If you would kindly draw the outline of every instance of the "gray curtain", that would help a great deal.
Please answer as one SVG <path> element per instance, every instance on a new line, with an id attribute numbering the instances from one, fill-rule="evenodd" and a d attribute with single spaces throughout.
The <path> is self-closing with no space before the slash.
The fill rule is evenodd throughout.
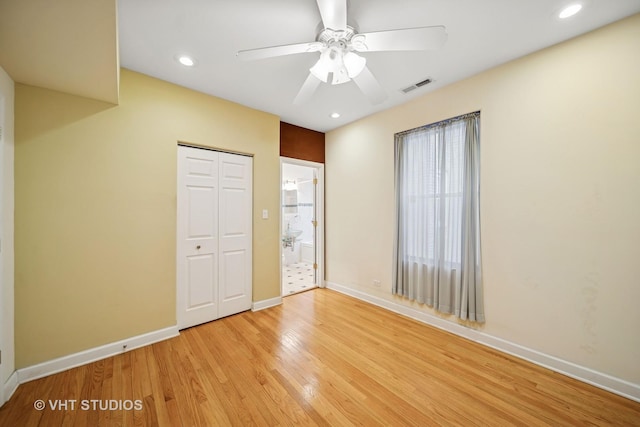
<path id="1" fill-rule="evenodd" d="M 441 312 L 454 314 L 461 319 L 484 323 L 480 233 L 480 116 L 477 112 L 397 134 L 395 138 L 395 164 L 396 223 L 394 253 L 393 293 L 430 306 Z"/>

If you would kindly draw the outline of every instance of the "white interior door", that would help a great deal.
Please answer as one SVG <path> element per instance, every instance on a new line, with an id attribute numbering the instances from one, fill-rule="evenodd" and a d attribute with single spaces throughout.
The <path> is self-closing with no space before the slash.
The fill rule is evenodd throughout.
<path id="1" fill-rule="evenodd" d="M 252 301 L 252 157 L 182 146 L 178 146 L 177 232 L 177 313 L 178 327 L 182 329 L 250 309 Z"/>
<path id="2" fill-rule="evenodd" d="M 218 245 L 218 181 L 219 177 L 218 152 L 179 146 L 178 151 L 177 227 L 177 318 L 179 330 L 218 318 L 218 281 L 219 273 L 218 262 L 219 256 Z"/>
<path id="3" fill-rule="evenodd" d="M 219 224 L 220 248 L 219 318 L 250 309 L 252 301 L 252 157 L 237 155 L 226 153 L 220 153 L 219 169 L 220 189 L 220 215 Z"/>

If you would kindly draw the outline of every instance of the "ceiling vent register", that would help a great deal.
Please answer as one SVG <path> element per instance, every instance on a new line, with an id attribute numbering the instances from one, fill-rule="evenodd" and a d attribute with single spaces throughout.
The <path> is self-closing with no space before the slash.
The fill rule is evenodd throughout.
<path id="1" fill-rule="evenodd" d="M 410 92 L 416 89 L 429 84 L 432 83 L 432 79 L 428 78 L 424 80 L 400 90 L 405 94 Z"/>

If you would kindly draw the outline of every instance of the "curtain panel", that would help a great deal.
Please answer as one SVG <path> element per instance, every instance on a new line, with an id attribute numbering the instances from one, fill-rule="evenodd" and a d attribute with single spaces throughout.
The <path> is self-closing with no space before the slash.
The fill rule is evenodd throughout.
<path id="1" fill-rule="evenodd" d="M 432 307 L 441 312 L 453 314 L 464 320 L 484 322 L 480 234 L 480 113 L 476 112 L 395 135 L 395 167 L 396 223 L 394 253 L 393 293 Z"/>

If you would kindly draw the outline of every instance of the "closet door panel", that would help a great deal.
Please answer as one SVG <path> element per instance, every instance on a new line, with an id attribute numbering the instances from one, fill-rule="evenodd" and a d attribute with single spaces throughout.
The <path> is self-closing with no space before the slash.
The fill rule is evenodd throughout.
<path id="1" fill-rule="evenodd" d="M 219 243 L 218 234 L 219 212 L 219 193 L 218 189 L 219 171 L 219 153 L 215 152 L 180 146 L 178 150 L 177 226 L 177 263 L 176 267 L 177 281 L 177 315 L 178 327 L 182 329 L 212 320 L 218 317 Z"/>
<path id="2" fill-rule="evenodd" d="M 219 171 L 220 193 L 220 218 L 219 222 L 220 244 L 220 283 L 219 287 L 220 317 L 250 309 L 252 301 L 252 157 L 224 153 L 220 153 Z"/>

